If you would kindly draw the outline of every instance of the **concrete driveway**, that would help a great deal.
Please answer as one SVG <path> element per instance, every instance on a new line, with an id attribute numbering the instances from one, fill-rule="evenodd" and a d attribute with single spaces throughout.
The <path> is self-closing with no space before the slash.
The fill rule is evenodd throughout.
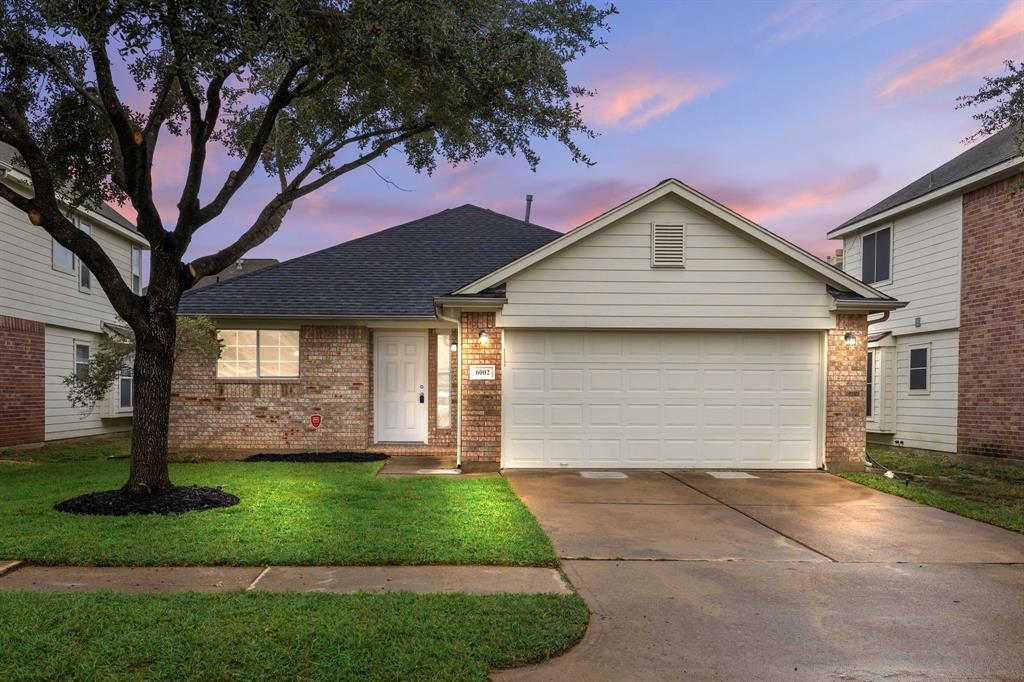
<path id="1" fill-rule="evenodd" d="M 754 473 L 751 479 L 719 479 L 706 472 L 627 472 L 627 479 L 590 479 L 570 471 L 544 472 L 512 471 L 504 474 L 553 539 L 567 573 L 593 611 L 589 630 L 581 645 L 548 663 L 501 673 L 497 677 L 510 680 L 1023 680 L 1024 671 L 1024 536 L 877 492 L 824 473 Z"/>

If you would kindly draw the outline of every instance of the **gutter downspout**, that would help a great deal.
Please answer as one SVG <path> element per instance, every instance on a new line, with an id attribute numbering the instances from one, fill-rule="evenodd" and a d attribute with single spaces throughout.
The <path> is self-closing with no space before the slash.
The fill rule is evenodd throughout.
<path id="1" fill-rule="evenodd" d="M 875 324 L 884 322 L 888 320 L 892 311 L 882 311 L 882 317 L 872 320 L 869 319 L 867 322 L 868 326 Z"/>
<path id="2" fill-rule="evenodd" d="M 463 382 L 462 379 L 462 351 L 461 320 L 443 315 L 440 306 L 435 305 L 436 318 L 456 324 L 457 344 L 457 404 L 456 427 L 456 467 L 461 470 L 462 456 L 462 410 L 463 406 L 462 391 Z"/>

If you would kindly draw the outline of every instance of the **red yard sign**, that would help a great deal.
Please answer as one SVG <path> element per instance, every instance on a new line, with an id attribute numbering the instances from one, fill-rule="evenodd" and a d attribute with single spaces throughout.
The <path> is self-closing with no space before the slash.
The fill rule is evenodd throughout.
<path id="1" fill-rule="evenodd" d="M 311 425 L 314 429 L 318 429 L 321 425 L 322 421 L 322 417 L 318 414 L 310 415 L 310 421 Z"/>

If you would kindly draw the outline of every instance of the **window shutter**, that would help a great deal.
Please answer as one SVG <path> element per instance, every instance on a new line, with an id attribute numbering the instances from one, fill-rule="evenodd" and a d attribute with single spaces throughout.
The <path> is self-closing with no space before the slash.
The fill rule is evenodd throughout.
<path id="1" fill-rule="evenodd" d="M 652 224 L 651 267 L 685 267 L 686 249 L 685 226 L 680 224 L 673 225 L 659 224 Z"/>

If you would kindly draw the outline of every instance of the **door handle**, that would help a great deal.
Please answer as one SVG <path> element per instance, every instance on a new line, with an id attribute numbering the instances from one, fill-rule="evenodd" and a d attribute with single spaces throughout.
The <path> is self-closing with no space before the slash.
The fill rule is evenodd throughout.
<path id="1" fill-rule="evenodd" d="M 419 395 L 419 403 L 421 403 L 421 404 L 425 402 L 425 397 L 424 393 L 421 392 Z"/>

